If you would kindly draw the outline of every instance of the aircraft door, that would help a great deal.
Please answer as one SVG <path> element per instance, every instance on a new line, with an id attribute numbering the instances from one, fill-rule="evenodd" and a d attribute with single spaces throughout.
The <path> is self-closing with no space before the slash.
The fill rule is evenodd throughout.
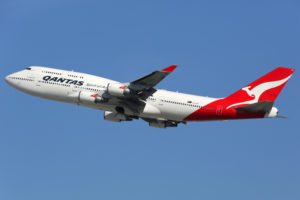
<path id="1" fill-rule="evenodd" d="M 36 78 L 36 74 L 34 72 L 30 71 L 27 73 L 27 78 L 34 80 L 36 79 L 35 76 Z"/>
<path id="2" fill-rule="evenodd" d="M 216 115 L 218 116 L 222 116 L 223 106 L 219 105 L 218 104 L 216 111 Z"/>
<path id="3" fill-rule="evenodd" d="M 158 104 L 159 106 L 163 106 L 164 104 L 164 97 L 159 97 Z"/>

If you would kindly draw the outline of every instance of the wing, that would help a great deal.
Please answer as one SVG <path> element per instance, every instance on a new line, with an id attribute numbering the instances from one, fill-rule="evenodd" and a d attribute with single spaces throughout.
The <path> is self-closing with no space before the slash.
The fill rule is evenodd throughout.
<path id="1" fill-rule="evenodd" d="M 135 91 L 143 91 L 152 89 L 155 86 L 161 81 L 168 75 L 173 71 L 174 71 L 177 66 L 178 65 L 173 65 L 159 71 L 155 71 L 150 74 L 138 79 L 134 81 L 129 83 L 128 88 Z"/>
<path id="2" fill-rule="evenodd" d="M 103 99 L 111 104 L 116 105 L 120 105 L 125 111 L 126 115 L 136 116 L 143 111 L 146 104 L 144 100 L 156 92 L 155 86 L 168 75 L 173 71 L 174 71 L 177 65 L 173 65 L 159 71 L 155 71 L 150 74 L 131 82 L 123 84 L 121 83 L 115 83 L 109 84 L 107 91 L 103 95 Z"/>

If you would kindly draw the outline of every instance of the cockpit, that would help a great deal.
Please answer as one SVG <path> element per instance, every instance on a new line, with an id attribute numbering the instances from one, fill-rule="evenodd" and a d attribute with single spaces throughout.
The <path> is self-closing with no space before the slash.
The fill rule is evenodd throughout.
<path id="1" fill-rule="evenodd" d="M 29 67 L 27 68 L 25 69 L 27 70 L 31 70 L 31 68 Z"/>

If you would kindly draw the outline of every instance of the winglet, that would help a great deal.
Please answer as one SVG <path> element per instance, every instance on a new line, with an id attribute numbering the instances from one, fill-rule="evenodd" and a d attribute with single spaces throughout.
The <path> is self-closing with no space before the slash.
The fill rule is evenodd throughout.
<path id="1" fill-rule="evenodd" d="M 177 65 L 174 65 L 170 66 L 160 71 L 169 72 L 169 73 L 173 71 L 177 68 Z"/>

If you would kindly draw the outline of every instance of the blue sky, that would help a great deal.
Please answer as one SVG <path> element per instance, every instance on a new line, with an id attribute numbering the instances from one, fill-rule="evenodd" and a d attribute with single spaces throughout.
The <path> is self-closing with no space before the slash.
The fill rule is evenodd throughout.
<path id="1" fill-rule="evenodd" d="M 93 199 L 146 199 L 200 199 L 213 200 L 217 199 L 244 200 L 286 199 L 295 200 L 300 198 L 300 184 L 299 85 L 298 67 L 300 63 L 299 51 L 300 41 L 300 1 L 129 1 L 105 1 L 19 0 L 19 1 L 0 1 L 0 56 L 1 87 L 0 144 L 0 199 L 12 200 Z M 173 64 L 179 65 L 176 71 L 159 84 L 157 88 L 215 97 L 224 97 L 279 66 L 294 67 L 296 72 L 278 98 L 275 106 L 279 108 L 281 115 L 289 116 L 288 120 L 276 119 L 191 123 L 187 126 L 182 125 L 177 128 L 161 129 L 151 128 L 141 120 L 130 123 L 111 123 L 103 120 L 103 113 L 96 110 L 41 99 L 24 94 L 8 86 L 4 80 L 5 76 L 31 65 L 40 65 L 84 72 L 126 82 Z"/>

